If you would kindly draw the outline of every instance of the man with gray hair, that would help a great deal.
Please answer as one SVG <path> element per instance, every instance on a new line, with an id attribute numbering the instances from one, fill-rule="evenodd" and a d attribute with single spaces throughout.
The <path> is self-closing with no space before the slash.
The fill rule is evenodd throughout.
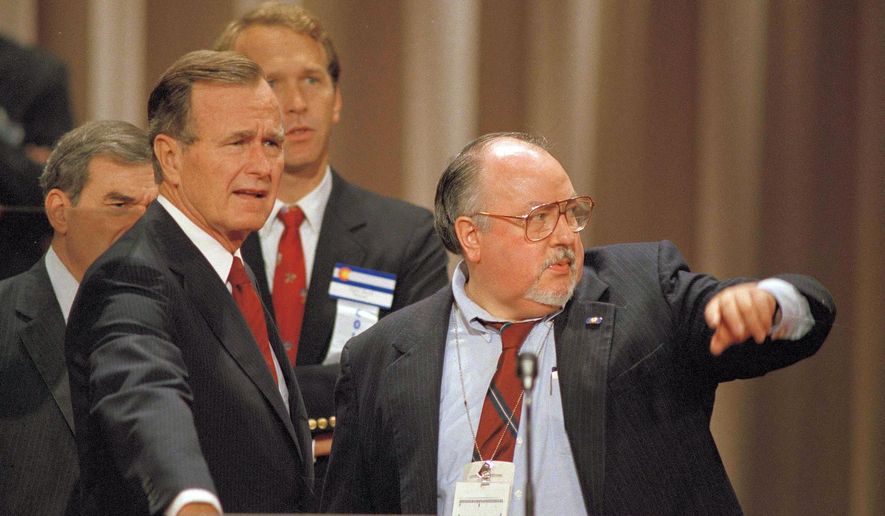
<path id="1" fill-rule="evenodd" d="M 341 349 L 348 338 L 390 313 L 434 293 L 447 283 L 447 256 L 432 228 L 432 216 L 427 210 L 396 199 L 385 197 L 352 184 L 329 164 L 332 133 L 339 120 L 343 101 L 339 83 L 342 67 L 331 37 L 316 16 L 299 6 L 266 1 L 230 23 L 216 41 L 216 50 L 235 50 L 260 64 L 283 110 L 285 127 L 284 164 L 277 201 L 265 225 L 245 241 L 242 250 L 245 261 L 255 270 L 261 296 L 274 315 L 291 363 L 295 366 L 314 437 L 318 480 L 325 466 L 335 424 L 333 394 Z"/>
<path id="2" fill-rule="evenodd" d="M 740 514 L 740 509 L 709 428 L 716 388 L 721 381 L 759 376 L 810 356 L 822 345 L 836 312 L 829 292 L 811 277 L 789 274 L 763 280 L 723 280 L 691 272 L 672 242 L 611 245 L 584 250 L 579 234 L 589 223 L 594 200 L 576 192 L 562 165 L 550 154 L 543 139 L 517 132 L 485 135 L 467 145 L 442 174 L 436 193 L 436 227 L 448 249 L 462 255 L 449 288 L 393 314 L 346 344 L 336 393 L 336 433 L 322 504 L 329 512 L 353 512 L 462 514 L 481 506 L 483 514 L 644 514 Z M 534 445 L 528 458 L 525 409 L 533 392 L 531 434 Z M 516 363 L 534 364 L 535 380 L 518 379 Z"/>
<path id="3" fill-rule="evenodd" d="M 78 285 L 90 264 L 134 224 L 157 195 L 159 179 L 152 170 L 150 148 L 144 131 L 128 123 L 119 121 L 98 121 L 88 123 L 65 134 L 49 157 L 41 178 L 46 215 L 53 229 L 51 245 L 45 255 L 28 271 L 0 282 L 0 458 L 0 514 L 62 514 L 76 493 L 76 484 L 79 477 L 68 376 L 63 353 L 64 329 Z"/>
<path id="4" fill-rule="evenodd" d="M 263 225 L 273 205 L 283 164 L 283 127 L 279 104 L 257 64 L 240 54 L 203 50 L 184 55 L 164 73 L 148 99 L 149 132 L 156 171 L 162 174 L 159 199 L 130 231 L 97 260 L 83 280 L 68 323 L 66 348 L 81 470 L 83 514 L 187 514 L 297 512 L 311 508 L 313 474 L 308 425 L 301 395 L 272 319 L 257 295 L 251 271 L 243 265 L 239 249 L 248 234 Z"/>

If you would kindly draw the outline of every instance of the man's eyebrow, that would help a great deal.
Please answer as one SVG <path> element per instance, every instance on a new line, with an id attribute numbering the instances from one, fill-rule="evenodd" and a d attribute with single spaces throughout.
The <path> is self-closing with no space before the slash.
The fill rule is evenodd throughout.
<path id="1" fill-rule="evenodd" d="M 246 138 L 253 138 L 256 134 L 254 130 L 243 130 L 237 131 L 229 134 L 227 139 L 232 140 L 236 140 Z"/>
<path id="2" fill-rule="evenodd" d="M 563 200 L 568 200 L 580 196 L 575 192 L 573 192 L 570 196 L 564 199 L 561 199 L 557 201 L 531 201 L 530 203 L 530 207 L 535 207 L 548 204 L 551 204 L 555 202 L 560 202 Z"/>
<path id="3" fill-rule="evenodd" d="M 318 73 L 327 72 L 327 68 L 321 67 L 323 66 L 313 65 L 309 65 L 305 66 L 304 71 L 308 73 Z"/>
<path id="4" fill-rule="evenodd" d="M 135 198 L 131 196 L 115 191 L 105 194 L 104 199 L 107 200 L 121 202 L 134 202 Z"/>

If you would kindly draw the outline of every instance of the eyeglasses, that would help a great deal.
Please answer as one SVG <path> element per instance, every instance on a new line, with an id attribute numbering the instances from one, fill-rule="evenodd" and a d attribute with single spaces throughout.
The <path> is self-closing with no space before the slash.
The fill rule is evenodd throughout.
<path id="1" fill-rule="evenodd" d="M 533 207 L 527 214 L 519 216 L 495 214 L 484 212 L 477 212 L 473 215 L 481 215 L 490 217 L 522 220 L 524 225 L 526 239 L 535 243 L 550 236 L 556 228 L 561 215 L 564 215 L 570 230 L 576 232 L 583 230 L 589 222 L 594 203 L 590 196 L 579 196 L 573 198 L 540 205 Z"/>

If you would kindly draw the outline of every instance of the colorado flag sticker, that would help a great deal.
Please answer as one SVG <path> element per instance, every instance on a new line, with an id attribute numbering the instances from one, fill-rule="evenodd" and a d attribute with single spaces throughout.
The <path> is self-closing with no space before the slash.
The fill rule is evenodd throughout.
<path id="1" fill-rule="evenodd" d="M 329 289 L 329 295 L 334 298 L 350 300 L 377 306 L 388 310 L 392 305 L 396 279 L 395 274 L 352 266 L 340 263 L 335 263 Z"/>

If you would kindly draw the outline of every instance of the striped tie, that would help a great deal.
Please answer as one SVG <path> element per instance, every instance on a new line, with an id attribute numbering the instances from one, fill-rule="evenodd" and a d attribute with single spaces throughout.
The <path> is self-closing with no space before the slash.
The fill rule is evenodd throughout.
<path id="1" fill-rule="evenodd" d="M 484 402 L 476 439 L 478 450 L 474 450 L 474 460 L 496 460 L 512 462 L 521 412 L 522 388 L 517 373 L 517 356 L 522 343 L 537 321 L 517 323 L 490 323 L 486 325 L 500 330 L 502 341 L 502 353 L 499 359 L 497 370 L 490 385 Z"/>

